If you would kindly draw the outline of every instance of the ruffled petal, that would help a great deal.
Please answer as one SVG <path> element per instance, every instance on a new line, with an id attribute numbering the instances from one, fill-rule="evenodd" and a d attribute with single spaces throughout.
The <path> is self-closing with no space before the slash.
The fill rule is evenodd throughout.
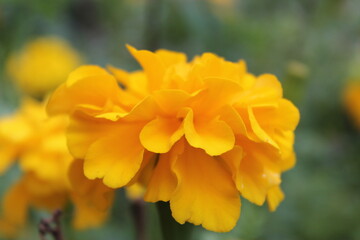
<path id="1" fill-rule="evenodd" d="M 127 184 L 135 175 L 139 169 L 143 158 L 144 149 L 140 143 L 139 138 L 140 129 L 142 128 L 142 124 L 123 124 L 116 128 L 113 129 L 113 134 L 100 139 L 91 145 L 85 157 L 84 168 L 85 176 L 90 179 L 103 178 L 104 184 L 112 188 L 118 188 Z"/>
<path id="2" fill-rule="evenodd" d="M 185 92 L 185 91 L 174 89 L 164 89 L 166 90 L 161 90 L 155 91 L 152 95 L 153 98 L 157 104 L 160 109 L 160 114 L 161 114 L 165 116 L 176 116 L 178 112 L 181 108 L 185 107 L 188 100 L 190 99 L 191 95 Z"/>
<path id="3" fill-rule="evenodd" d="M 253 110 L 254 114 L 258 120 L 259 124 L 265 129 L 276 129 L 288 131 L 294 131 L 299 122 L 300 118 L 300 114 L 298 109 L 289 101 L 285 99 L 280 99 L 276 107 L 260 107 L 258 108 L 254 107 Z"/>
<path id="4" fill-rule="evenodd" d="M 251 202 L 260 206 L 265 202 L 268 186 L 266 182 L 262 177 L 263 169 L 261 165 L 256 161 L 252 161 L 254 160 L 247 157 L 245 157 L 241 163 L 239 174 L 237 176 L 236 180 L 236 185 L 242 196 Z"/>
<path id="5" fill-rule="evenodd" d="M 279 163 L 280 159 L 276 151 L 269 151 L 274 149 L 268 145 L 263 143 L 256 143 L 243 139 L 238 140 L 246 151 L 240 165 L 239 171 L 235 172 L 236 176 L 236 186 L 244 198 L 258 205 L 262 205 L 266 199 L 266 195 L 269 189 L 274 186 L 280 184 L 281 181 L 280 176 L 280 171 Z"/>
<path id="6" fill-rule="evenodd" d="M 169 151 L 173 145 L 175 143 L 183 136 L 184 132 L 182 127 L 182 123 L 176 119 L 168 118 L 157 118 L 145 125 L 140 134 L 140 140 L 143 146 L 148 150 L 155 153 L 165 153 Z"/>
<path id="7" fill-rule="evenodd" d="M 258 139 L 262 142 L 263 142 L 267 143 L 276 148 L 279 149 L 279 147 L 278 145 L 268 134 L 260 125 L 257 119 L 254 114 L 253 110 L 250 106 L 248 109 L 248 113 L 251 126 L 253 132 Z"/>
<path id="8" fill-rule="evenodd" d="M 207 154 L 212 156 L 219 155 L 223 153 L 232 149 L 234 145 L 235 141 L 234 133 L 230 127 L 224 121 L 218 120 L 213 120 L 209 122 L 205 121 L 198 122 L 194 122 L 193 111 L 189 110 L 184 120 L 184 129 L 186 138 L 190 145 L 196 148 L 200 148 L 205 150 Z"/>
<path id="9" fill-rule="evenodd" d="M 245 124 L 244 121 L 240 115 L 233 107 L 229 105 L 226 105 L 221 109 L 220 114 L 220 120 L 221 120 L 225 122 L 230 126 L 234 133 L 235 134 L 240 134 L 246 136 L 247 136 L 247 129 Z"/>
<path id="10" fill-rule="evenodd" d="M 202 90 L 192 99 L 193 102 L 190 107 L 194 110 L 194 114 L 202 116 L 204 115 L 213 116 L 217 115 L 219 111 L 223 106 L 228 105 L 232 105 L 237 99 L 241 90 L 240 86 L 237 82 L 230 80 L 219 78 L 205 78 L 204 81 L 204 86 Z"/>
<path id="11" fill-rule="evenodd" d="M 66 83 L 62 84 L 51 96 L 47 105 L 47 110 L 49 114 L 70 113 L 72 112 L 81 105 L 85 110 L 92 111 L 98 108 L 100 109 L 110 101 L 117 102 L 118 96 L 120 90 L 114 77 L 99 67 L 89 66 L 85 66 L 79 68 L 71 73 Z"/>
<path id="12" fill-rule="evenodd" d="M 296 158 L 295 153 L 293 148 L 295 137 L 295 136 L 294 132 L 290 131 L 276 131 L 274 135 L 274 138 L 280 147 L 281 155 L 280 163 L 282 171 L 286 171 L 294 166 L 296 162 Z"/>
<path id="13" fill-rule="evenodd" d="M 145 73 L 142 71 L 138 71 L 129 73 L 121 69 L 116 68 L 111 66 L 108 66 L 109 71 L 113 74 L 116 79 L 125 87 L 127 92 L 130 92 L 135 95 L 140 99 L 148 94 L 147 79 Z"/>
<path id="14" fill-rule="evenodd" d="M 244 156 L 244 152 L 242 148 L 239 146 L 235 146 L 233 149 L 221 155 L 221 158 L 228 166 L 229 167 L 232 174 L 232 177 L 235 183 L 237 183 L 240 174 L 240 170 L 241 162 Z"/>
<path id="15" fill-rule="evenodd" d="M 221 232 L 229 231 L 235 226 L 240 214 L 240 200 L 238 192 L 231 178 L 231 174 L 226 171 L 222 162 L 206 154 L 203 150 L 193 148 L 188 145 L 183 154 L 178 157 L 172 164 L 172 168 L 176 175 L 178 183 L 177 187 L 170 201 L 171 208 L 173 217 L 181 224 L 187 221 L 197 225 L 201 225 L 205 228 L 212 231 Z"/>
<path id="16" fill-rule="evenodd" d="M 69 148 L 70 153 L 76 158 L 80 159 L 84 159 L 85 156 L 91 144 L 95 142 L 98 139 L 112 132 L 112 128 L 116 125 L 111 121 L 107 121 L 105 120 L 92 118 L 81 112 L 76 112 L 70 119 L 68 130 L 66 133 L 67 137 L 67 141 Z"/>

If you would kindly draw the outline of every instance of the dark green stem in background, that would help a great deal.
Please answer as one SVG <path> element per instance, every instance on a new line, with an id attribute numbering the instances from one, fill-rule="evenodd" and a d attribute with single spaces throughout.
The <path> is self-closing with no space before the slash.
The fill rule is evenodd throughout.
<path id="1" fill-rule="evenodd" d="M 152 51 L 156 50 L 160 47 L 161 33 L 162 26 L 161 22 L 162 14 L 162 5 L 163 0 L 147 0 L 146 12 L 145 21 L 145 33 L 144 31 L 145 37 L 144 35 L 145 43 L 145 48 Z"/>
<path id="2" fill-rule="evenodd" d="M 139 199 L 131 202 L 131 211 L 134 218 L 135 229 L 136 233 L 136 240 L 148 240 L 146 232 L 145 213 L 145 204 L 143 200 Z"/>
<path id="3" fill-rule="evenodd" d="M 163 240 L 190 240 L 193 227 L 193 225 L 186 223 L 182 225 L 175 221 L 171 213 L 170 206 L 168 202 L 157 202 L 156 204 L 158 209 L 159 217 L 161 225 L 163 237 Z"/>

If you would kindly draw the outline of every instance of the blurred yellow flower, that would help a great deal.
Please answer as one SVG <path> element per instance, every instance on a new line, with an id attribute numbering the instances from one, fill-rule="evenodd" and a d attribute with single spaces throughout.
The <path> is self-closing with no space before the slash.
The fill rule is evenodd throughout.
<path id="1" fill-rule="evenodd" d="M 77 187 L 71 188 L 68 178 L 68 170 L 73 159 L 69 153 L 66 145 L 65 130 L 68 123 L 68 116 L 61 115 L 49 118 L 46 116 L 44 104 L 40 104 L 27 98 L 18 112 L 10 116 L 0 119 L 0 174 L 3 174 L 17 158 L 19 161 L 19 166 L 23 173 L 21 177 L 7 192 L 2 200 L 2 212 L 0 215 L 0 232 L 10 236 L 16 234 L 26 221 L 29 207 L 42 208 L 40 209 L 53 210 L 63 208 L 69 199 L 75 204 L 75 209 L 76 213 L 74 219 L 75 226 L 80 228 L 96 226 L 104 221 L 107 213 L 104 207 L 100 209 L 93 205 L 89 196 L 100 199 L 105 195 L 109 195 L 104 191 L 79 191 Z M 82 182 L 84 190 L 86 184 L 95 186 L 94 181 L 86 179 Z M 101 182 L 96 189 L 107 189 Z M 86 195 L 86 201 L 81 201 L 84 195 Z M 111 204 L 111 195 L 109 199 L 109 204 Z M 79 176 L 83 175 L 81 170 Z"/>
<path id="2" fill-rule="evenodd" d="M 67 134 L 69 149 L 75 158 L 84 159 L 84 175 L 90 179 L 102 179 L 103 183 L 112 188 L 118 188 L 140 182 L 146 187 L 145 200 L 150 202 L 169 201 L 173 216 L 180 224 L 187 221 L 213 231 L 222 232 L 229 231 L 235 226 L 240 214 L 240 195 L 255 204 L 262 205 L 267 199 L 270 210 L 274 210 L 284 197 L 279 186 L 281 181 L 281 173 L 295 165 L 295 156 L 293 150 L 294 132 L 299 120 L 299 112 L 291 102 L 283 98 L 281 85 L 274 75 L 267 74 L 256 77 L 248 73 L 244 62 L 231 63 L 211 53 L 205 53 L 188 62 L 184 54 L 163 50 L 154 53 L 144 50 L 139 51 L 128 46 L 130 52 L 142 66 L 143 70 L 130 73 L 113 67 L 109 68 L 112 74 L 97 66 L 83 66 L 72 72 L 65 83 L 60 86 L 52 95 L 48 105 L 48 113 L 53 114 L 69 113 L 70 123 Z M 118 87 L 118 81 L 126 88 Z"/>
<path id="3" fill-rule="evenodd" d="M 6 65 L 8 74 L 11 79 L 14 80 L 22 92 L 36 97 L 43 96 L 47 93 L 52 90 L 65 80 L 68 74 L 80 64 L 80 56 L 66 41 L 55 37 L 46 37 L 42 38 L 39 38 L 27 44 L 21 51 L 10 56 Z"/>
<path id="4" fill-rule="evenodd" d="M 349 83 L 344 92 L 344 100 L 347 110 L 352 118 L 356 126 L 360 129 L 360 81 L 354 81 Z"/>
<path id="5" fill-rule="evenodd" d="M 139 183 L 134 183 L 134 184 L 126 188 L 126 194 L 129 199 L 133 200 L 142 199 L 144 195 L 145 191 L 145 188 Z"/>
<path id="6" fill-rule="evenodd" d="M 83 229 L 91 227 L 99 226 L 107 219 L 108 215 L 108 211 L 111 206 L 113 202 L 114 196 L 114 190 L 104 185 L 101 180 L 90 180 L 85 177 L 83 173 L 83 160 L 74 160 L 70 167 L 69 174 L 69 178 L 72 184 L 71 199 L 76 209 L 75 208 L 76 213 L 73 219 L 74 226 L 78 229 Z"/>

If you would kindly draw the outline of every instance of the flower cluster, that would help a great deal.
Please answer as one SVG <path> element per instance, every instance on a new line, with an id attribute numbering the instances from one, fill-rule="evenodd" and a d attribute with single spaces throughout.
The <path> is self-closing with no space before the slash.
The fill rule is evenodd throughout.
<path id="1" fill-rule="evenodd" d="M 11 55 L 7 62 L 7 72 L 9 75 L 16 83 L 22 92 L 35 97 L 40 97 L 57 87 L 61 83 L 65 80 L 70 71 L 71 71 L 78 67 L 81 61 L 79 55 L 65 40 L 54 37 L 43 37 L 34 40 L 25 46 L 22 51 Z"/>
<path id="2" fill-rule="evenodd" d="M 100 179 L 109 188 L 119 188 L 137 183 L 142 184 L 146 189 L 144 199 L 150 202 L 169 201 L 173 216 L 178 223 L 190 222 L 210 230 L 221 232 L 230 231 L 235 225 L 240 215 L 240 196 L 258 205 L 268 203 L 270 210 L 275 210 L 284 197 L 280 188 L 281 173 L 294 165 L 295 159 L 293 148 L 294 132 L 299 120 L 299 112 L 291 102 L 283 98 L 281 85 L 275 76 L 268 74 L 257 76 L 248 73 L 244 62 L 229 62 L 211 53 L 205 53 L 188 62 L 184 54 L 163 50 L 152 52 L 144 50 L 137 50 L 129 46 L 129 50 L 144 70 L 131 72 L 109 67 L 110 73 L 104 69 L 96 66 L 82 66 L 71 73 L 66 82 L 59 87 L 50 98 L 47 110 L 50 115 L 68 114 L 70 119 L 67 134 L 67 139 L 70 152 L 77 159 L 83 159 L 83 173 L 89 180 Z"/>
<path id="3" fill-rule="evenodd" d="M 44 105 L 29 99 L 25 99 L 20 110 L 14 114 L 0 119 L 0 176 L 17 160 L 22 173 L 21 178 L 11 186 L 5 195 L 2 204 L 2 213 L 0 217 L 0 232 L 10 236 L 15 235 L 22 228 L 26 221 L 28 209 L 34 207 L 49 210 L 62 209 L 69 199 L 74 203 L 76 213 L 74 219 L 74 225 L 79 228 L 83 228 L 98 225 L 105 220 L 107 212 L 103 210 L 111 205 L 113 191 L 98 181 L 91 181 L 84 177 L 77 161 L 73 162 L 73 157 L 69 154 L 66 144 L 65 131 L 68 121 L 67 117 L 62 115 L 47 118 Z M 68 176 L 69 167 L 71 169 L 70 180 L 77 183 L 81 181 L 81 185 L 71 185 Z M 76 177 L 72 176 L 75 171 Z"/>

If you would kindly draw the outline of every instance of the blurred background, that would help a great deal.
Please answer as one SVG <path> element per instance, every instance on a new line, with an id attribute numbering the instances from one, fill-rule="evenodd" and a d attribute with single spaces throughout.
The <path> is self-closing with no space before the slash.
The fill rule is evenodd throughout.
<path id="1" fill-rule="evenodd" d="M 27 42 L 42 36 L 56 36 L 66 40 L 80 55 L 83 63 L 105 66 L 109 64 L 129 70 L 140 68 L 125 49 L 126 42 L 140 49 L 153 49 L 163 48 L 184 52 L 191 58 L 204 52 L 213 52 L 233 62 L 243 58 L 247 63 L 249 71 L 256 74 L 273 73 L 279 78 L 283 85 L 285 97 L 291 100 L 299 107 L 301 114 L 300 124 L 296 131 L 296 149 L 298 161 L 296 167 L 283 175 L 283 187 L 286 197 L 275 213 L 269 213 L 266 206 L 258 207 L 243 200 L 242 214 L 237 226 L 232 232 L 224 234 L 211 233 L 197 226 L 193 239 L 258 240 L 351 239 L 360 239 L 360 135 L 351 118 L 347 115 L 343 101 L 343 91 L 348 81 L 360 78 L 360 0 L 276 0 L 268 1 L 234 0 L 61 0 L 54 1 L 35 0 L 0 0 L 0 115 L 8 114 L 16 109 L 20 101 L 20 92 L 12 80 L 6 66 L 10 55 L 22 49 Z M 134 229 L 128 202 L 123 191 L 118 191 L 111 218 L 100 228 L 76 232 L 70 225 L 70 211 L 65 211 L 64 222 L 66 239 L 102 240 L 107 239 L 133 239 Z M 48 213 L 32 210 L 29 224 L 18 239 L 38 239 L 37 222 Z M 147 230 L 151 240 L 161 240 L 155 206 L 147 204 L 147 217 L 152 220 Z M 17 171 L 13 170 L 0 177 L 0 197 L 17 176 Z"/>

